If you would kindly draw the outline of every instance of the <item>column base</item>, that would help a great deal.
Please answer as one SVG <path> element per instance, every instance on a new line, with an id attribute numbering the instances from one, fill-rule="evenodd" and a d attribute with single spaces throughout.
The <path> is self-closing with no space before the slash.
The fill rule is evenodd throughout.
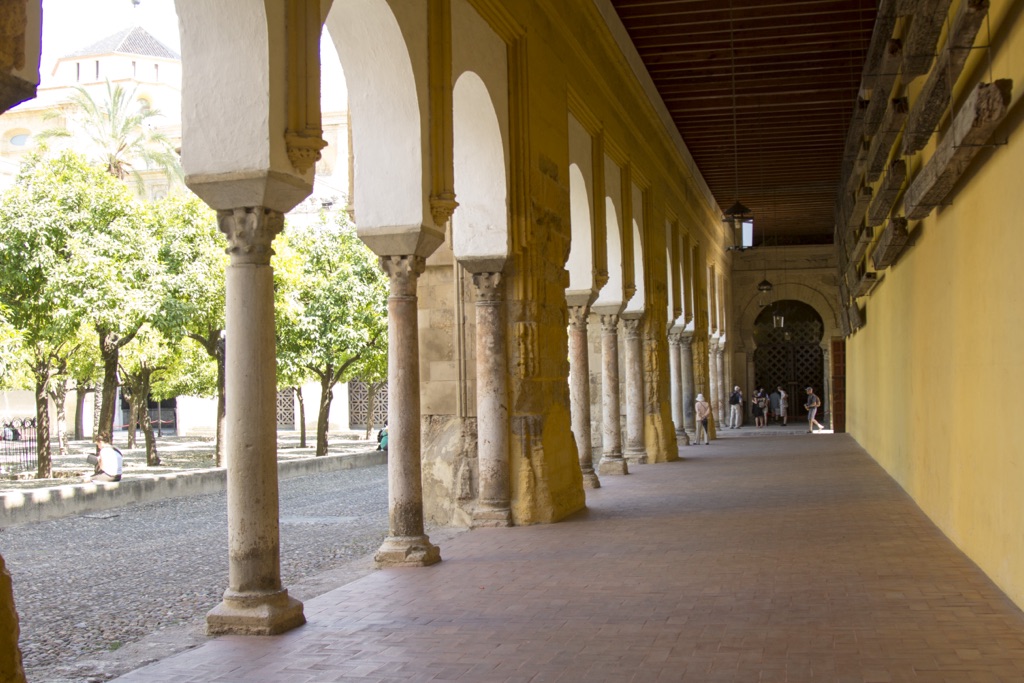
<path id="1" fill-rule="evenodd" d="M 592 467 L 582 471 L 583 481 L 584 488 L 595 489 L 600 488 L 601 484 L 597 474 Z"/>
<path id="2" fill-rule="evenodd" d="M 420 567 L 432 565 L 440 561 L 441 557 L 439 548 L 431 543 L 426 535 L 418 536 L 390 536 L 386 538 L 374 557 L 377 568 L 398 567 Z"/>
<path id="3" fill-rule="evenodd" d="M 690 440 L 689 436 L 685 430 L 677 430 L 676 432 L 677 440 L 678 445 L 690 445 Z"/>
<path id="4" fill-rule="evenodd" d="M 300 626 L 306 622 L 301 602 L 288 596 L 286 588 L 279 591 L 265 592 L 239 593 L 229 590 L 225 592 L 223 601 L 207 614 L 207 635 L 276 635 Z"/>
<path id="5" fill-rule="evenodd" d="M 616 457 L 608 458 L 602 457 L 598 469 L 599 475 L 623 475 L 628 474 L 628 463 L 623 457 Z"/>
<path id="6" fill-rule="evenodd" d="M 473 511 L 471 520 L 472 528 L 485 528 L 508 527 L 513 526 L 511 512 L 510 508 L 482 506 Z"/>
<path id="7" fill-rule="evenodd" d="M 650 461 L 646 452 L 640 452 L 638 453 L 626 453 L 624 457 L 630 465 L 645 465 Z"/>

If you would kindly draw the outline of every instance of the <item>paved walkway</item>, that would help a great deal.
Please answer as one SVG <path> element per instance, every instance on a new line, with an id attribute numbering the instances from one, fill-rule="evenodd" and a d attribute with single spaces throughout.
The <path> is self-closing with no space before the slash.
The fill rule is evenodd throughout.
<path id="1" fill-rule="evenodd" d="M 430 568 L 380 570 L 306 602 L 307 625 L 278 637 L 223 637 L 116 679 L 123 683 L 399 681 L 609 681 L 764 682 L 973 682 L 1024 680 L 1024 616 L 979 570 L 945 539 L 883 471 L 846 435 L 799 435 L 738 439 L 726 433 L 711 446 L 683 448 L 686 462 L 638 467 L 627 477 L 604 477 L 602 489 L 588 492 L 588 510 L 559 525 L 478 530 L 455 537 L 442 546 L 443 563 Z"/>

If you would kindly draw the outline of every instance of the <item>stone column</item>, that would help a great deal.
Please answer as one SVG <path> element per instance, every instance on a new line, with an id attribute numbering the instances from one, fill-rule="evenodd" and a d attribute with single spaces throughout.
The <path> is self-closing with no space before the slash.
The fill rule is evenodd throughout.
<path id="1" fill-rule="evenodd" d="M 602 333 L 602 363 L 603 367 L 602 388 L 602 438 L 603 450 L 598 469 L 600 475 L 628 474 L 628 465 L 622 454 L 619 395 L 618 348 L 618 315 L 601 315 Z"/>
<path id="2" fill-rule="evenodd" d="M 425 267 L 425 258 L 413 255 L 380 257 L 381 268 L 390 278 L 390 293 L 388 305 L 389 346 L 388 369 L 389 407 L 388 426 L 389 534 L 376 554 L 375 561 L 378 567 L 413 566 L 427 566 L 440 561 L 440 552 L 424 532 L 421 470 L 420 389 L 417 298 L 417 282 Z"/>
<path id="3" fill-rule="evenodd" d="M 478 444 L 479 500 L 472 516 L 474 527 L 512 527 L 510 500 L 509 445 L 509 426 L 506 349 L 506 331 L 502 315 L 504 300 L 500 272 L 472 274 L 476 290 L 476 395 Z"/>
<path id="4" fill-rule="evenodd" d="M 823 379 L 821 393 L 821 398 L 822 406 L 820 410 L 822 417 L 820 421 L 827 428 L 831 429 L 832 422 L 831 407 L 831 377 L 830 354 L 830 345 L 827 341 L 821 345 L 823 352 Z M 827 413 L 828 419 L 828 423 L 824 422 L 824 418 Z"/>
<path id="5" fill-rule="evenodd" d="M 724 361 L 725 349 L 725 345 L 721 340 L 715 354 L 715 360 L 717 364 L 717 371 L 719 407 L 718 422 L 719 426 L 728 424 L 728 408 L 727 398 L 729 391 L 725 374 L 725 365 Z"/>
<path id="6" fill-rule="evenodd" d="M 208 634 L 273 635 L 305 623 L 302 603 L 289 596 L 280 579 L 276 426 L 276 355 L 272 253 L 271 243 L 283 226 L 283 213 L 259 206 L 217 211 L 219 228 L 227 237 L 230 262 L 225 275 L 226 354 L 225 358 L 227 506 L 229 546 L 229 583 L 221 603 L 207 614 Z"/>
<path id="7" fill-rule="evenodd" d="M 682 332 L 669 332 L 670 387 L 671 391 L 671 401 L 673 421 L 678 442 L 684 445 L 689 445 L 689 438 L 685 430 L 685 413 L 683 393 L 683 376 L 681 352 L 682 338 Z"/>
<path id="8" fill-rule="evenodd" d="M 711 413 L 714 421 L 718 423 L 719 396 L 718 395 L 718 365 L 716 361 L 717 338 L 712 338 L 708 340 L 708 397 L 711 407 Z"/>
<path id="9" fill-rule="evenodd" d="M 600 480 L 594 469 L 592 455 L 589 363 L 587 322 L 590 309 L 586 306 L 570 306 L 569 311 L 569 331 L 570 399 L 572 428 L 577 446 L 584 486 L 588 488 L 600 488 Z"/>
<path id="10" fill-rule="evenodd" d="M 694 372 L 694 361 L 692 349 L 692 334 L 683 333 L 680 337 L 681 392 L 683 408 L 683 428 L 688 434 L 692 434 L 696 427 L 694 407 L 695 403 Z M 688 438 L 686 443 L 690 443 Z"/>
<path id="11" fill-rule="evenodd" d="M 626 400 L 626 446 L 624 456 L 630 464 L 647 464 L 648 460 L 644 438 L 644 382 L 643 351 L 641 333 L 642 320 L 635 318 L 627 319 L 623 317 L 622 322 L 625 333 L 625 378 Z"/>

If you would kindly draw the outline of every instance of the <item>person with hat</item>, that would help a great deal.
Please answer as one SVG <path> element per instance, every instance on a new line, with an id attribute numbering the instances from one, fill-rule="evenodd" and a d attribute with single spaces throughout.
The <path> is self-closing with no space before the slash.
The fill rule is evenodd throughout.
<path id="1" fill-rule="evenodd" d="M 696 420 L 696 444 L 700 445 L 702 433 L 705 441 L 705 445 L 710 445 L 710 440 L 708 428 L 708 421 L 711 411 L 710 405 L 705 399 L 703 393 L 698 393 L 695 406 Z"/>
<path id="2" fill-rule="evenodd" d="M 736 429 L 740 427 L 742 422 L 743 396 L 739 385 L 734 387 L 729 399 L 730 413 L 728 427 L 731 429 Z"/>
<path id="3" fill-rule="evenodd" d="M 825 427 L 815 419 L 817 410 L 821 405 L 820 399 L 814 394 L 814 390 L 812 386 L 806 386 L 807 400 L 805 404 L 805 408 L 808 412 L 808 433 L 812 433 L 816 424 L 819 430 Z"/>

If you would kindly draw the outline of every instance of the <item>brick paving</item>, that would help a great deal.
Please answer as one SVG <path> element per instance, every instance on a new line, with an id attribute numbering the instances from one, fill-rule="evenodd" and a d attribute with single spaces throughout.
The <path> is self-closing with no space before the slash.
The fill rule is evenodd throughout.
<path id="1" fill-rule="evenodd" d="M 122 683 L 401 681 L 469 682 L 624 681 L 864 683 L 1024 681 L 1024 615 L 930 523 L 906 495 L 848 436 L 803 435 L 762 438 L 722 438 L 710 446 L 682 448 L 687 461 L 635 467 L 629 477 L 603 477 L 603 488 L 588 492 L 588 509 L 559 524 L 509 529 L 481 529 L 452 538 L 442 546 L 443 563 L 426 569 L 383 569 L 306 602 L 307 625 L 277 637 L 222 637 L 119 678 Z"/>

